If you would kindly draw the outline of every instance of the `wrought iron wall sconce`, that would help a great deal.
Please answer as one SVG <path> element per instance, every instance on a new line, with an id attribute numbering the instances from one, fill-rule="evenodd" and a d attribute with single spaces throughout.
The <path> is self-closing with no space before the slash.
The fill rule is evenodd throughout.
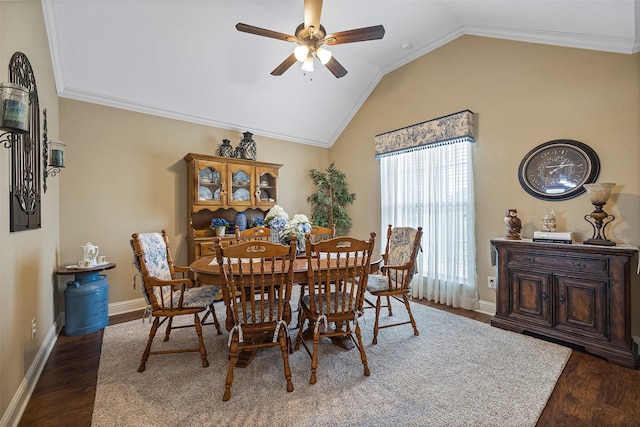
<path id="1" fill-rule="evenodd" d="M 47 186 L 47 182 L 46 184 L 47 177 L 55 177 L 64 167 L 64 147 L 67 145 L 58 141 L 49 141 L 47 134 L 47 111 L 45 107 L 43 111 L 43 119 L 44 121 L 43 128 L 43 190 L 46 194 Z"/>
<path id="2" fill-rule="evenodd" d="M 28 58 L 21 52 L 15 52 L 12 56 L 9 63 L 9 83 L 0 83 L 0 130 L 4 131 L 0 136 L 0 142 L 11 151 L 10 224 L 10 232 L 41 228 L 41 198 L 40 131 L 40 123 L 38 95 L 34 73 Z"/>

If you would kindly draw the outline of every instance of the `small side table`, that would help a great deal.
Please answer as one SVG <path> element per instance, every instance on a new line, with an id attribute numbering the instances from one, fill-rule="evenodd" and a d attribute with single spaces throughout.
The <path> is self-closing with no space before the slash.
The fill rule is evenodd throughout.
<path id="1" fill-rule="evenodd" d="M 103 271 L 115 268 L 116 263 L 109 263 L 90 268 L 79 268 L 75 266 L 62 266 L 56 270 L 55 275 L 74 275 L 74 280 L 68 282 L 65 291 L 65 335 L 74 336 L 88 334 L 102 329 L 108 325 L 108 285 L 106 274 L 99 274 Z"/>

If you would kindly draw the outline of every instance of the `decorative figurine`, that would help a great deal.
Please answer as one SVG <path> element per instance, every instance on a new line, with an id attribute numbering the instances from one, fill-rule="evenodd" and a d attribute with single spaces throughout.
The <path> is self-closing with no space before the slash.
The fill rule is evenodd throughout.
<path id="1" fill-rule="evenodd" d="M 546 232 L 556 232 L 556 219 L 555 214 L 553 210 L 548 210 L 546 214 L 544 215 L 543 220 L 541 231 Z"/>
<path id="2" fill-rule="evenodd" d="M 223 139 L 223 142 L 219 149 L 219 154 L 221 157 L 225 157 L 229 158 L 233 157 L 234 153 L 234 150 L 230 143 L 230 140 L 226 139 Z"/>
<path id="3" fill-rule="evenodd" d="M 522 227 L 521 220 L 517 216 L 517 209 L 507 209 L 504 220 L 507 226 L 506 231 L 506 238 L 510 240 L 521 240 L 520 234 Z"/>

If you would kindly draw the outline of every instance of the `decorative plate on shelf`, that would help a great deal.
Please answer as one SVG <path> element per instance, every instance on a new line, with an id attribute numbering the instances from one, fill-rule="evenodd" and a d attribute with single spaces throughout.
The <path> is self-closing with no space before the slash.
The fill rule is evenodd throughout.
<path id="1" fill-rule="evenodd" d="M 523 189 L 536 198 L 547 200 L 564 200 L 572 198 L 584 192 L 584 184 L 594 182 L 598 176 L 600 168 L 599 158 L 593 149 L 584 143 L 572 140 L 554 140 L 539 145 L 526 154 L 519 167 L 518 176 Z"/>
<path id="2" fill-rule="evenodd" d="M 220 199 L 220 188 L 218 188 L 214 191 L 213 196 L 213 200 L 219 201 Z"/>
<path id="3" fill-rule="evenodd" d="M 238 188 L 233 194 L 233 200 L 236 201 L 249 201 L 250 197 L 250 195 L 249 191 L 245 188 Z"/>
<path id="4" fill-rule="evenodd" d="M 211 200 L 213 199 L 213 195 L 210 189 L 206 187 L 200 186 L 199 187 L 199 199 L 202 200 Z"/>

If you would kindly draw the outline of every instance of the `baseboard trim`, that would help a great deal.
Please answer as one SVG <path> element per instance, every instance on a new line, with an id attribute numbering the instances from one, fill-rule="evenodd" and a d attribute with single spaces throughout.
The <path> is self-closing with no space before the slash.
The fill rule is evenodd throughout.
<path id="1" fill-rule="evenodd" d="M 480 300 L 479 303 L 479 307 L 476 311 L 475 309 L 474 311 L 494 316 L 496 312 L 496 304 L 492 302 Z"/>
<path id="2" fill-rule="evenodd" d="M 31 364 L 27 372 L 12 399 L 0 422 L 0 426 L 14 427 L 18 425 L 46 363 L 52 351 L 57 340 L 58 334 L 61 328 L 62 319 L 59 315 L 57 320 L 51 327 L 33 362 Z"/>
<path id="3" fill-rule="evenodd" d="M 127 313 L 140 310 L 144 310 L 146 307 L 146 302 L 144 298 L 138 298 L 136 299 L 130 300 L 109 304 L 108 312 L 109 316 Z"/>

